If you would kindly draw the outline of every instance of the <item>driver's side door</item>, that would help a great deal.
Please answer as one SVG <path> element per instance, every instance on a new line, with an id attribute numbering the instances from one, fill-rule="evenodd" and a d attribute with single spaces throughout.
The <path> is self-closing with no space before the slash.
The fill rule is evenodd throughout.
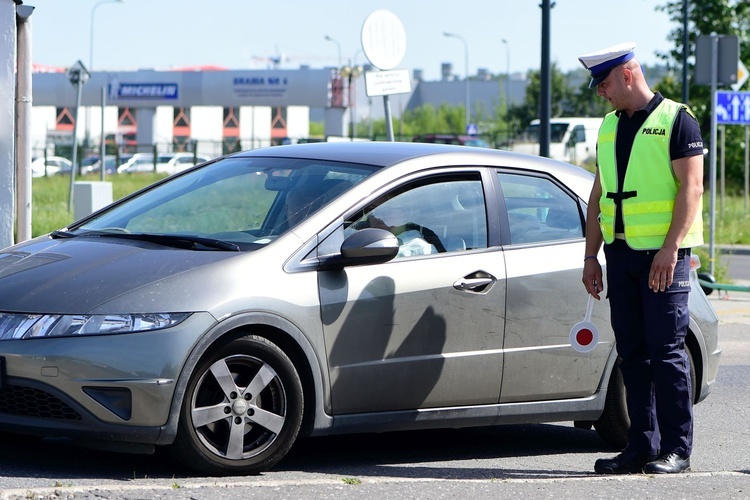
<path id="1" fill-rule="evenodd" d="M 389 262 L 319 272 L 319 286 L 323 324 L 331 383 L 333 414 L 457 406 L 496 403 L 500 391 L 505 304 L 505 267 L 502 250 L 488 248 L 486 207 L 480 172 L 473 171 L 446 176 L 432 176 L 396 187 L 356 210 L 332 240 L 337 242 L 347 234 L 365 227 L 380 227 L 392 231 L 400 241 L 399 255 Z"/>

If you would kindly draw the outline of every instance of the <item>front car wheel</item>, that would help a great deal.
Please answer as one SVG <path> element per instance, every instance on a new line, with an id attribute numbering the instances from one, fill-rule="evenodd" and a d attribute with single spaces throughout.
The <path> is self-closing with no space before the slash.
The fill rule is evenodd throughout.
<path id="1" fill-rule="evenodd" d="M 188 466 L 204 473 L 215 475 L 255 474 L 268 469 L 284 457 L 296 439 L 302 420 L 303 398 L 301 381 L 291 361 L 279 347 L 263 337 L 248 336 L 233 341 L 205 358 L 198 366 L 188 385 L 181 411 L 178 432 L 175 442 L 171 447 L 174 455 Z"/>

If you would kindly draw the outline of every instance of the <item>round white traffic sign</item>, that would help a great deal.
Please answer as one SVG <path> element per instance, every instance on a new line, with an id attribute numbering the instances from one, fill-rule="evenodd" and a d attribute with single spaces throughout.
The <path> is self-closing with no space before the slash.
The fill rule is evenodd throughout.
<path id="1" fill-rule="evenodd" d="M 376 10 L 367 17 L 362 27 L 361 38 L 363 51 L 372 65 L 381 70 L 388 70 L 396 68 L 401 62 L 405 54 L 406 46 L 406 39 L 404 27 L 396 15 L 386 10 Z"/>

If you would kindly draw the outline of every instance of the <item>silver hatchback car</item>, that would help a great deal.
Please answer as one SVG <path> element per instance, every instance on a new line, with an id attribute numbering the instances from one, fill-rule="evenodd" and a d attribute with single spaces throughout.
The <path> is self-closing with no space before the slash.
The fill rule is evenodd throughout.
<path id="1" fill-rule="evenodd" d="M 0 433 L 69 437 L 81 444 L 143 453 L 167 445 L 179 460 L 206 474 L 251 474 L 268 469 L 284 457 L 298 436 L 574 420 L 578 427 L 594 427 L 612 445 L 624 445 L 628 423 L 607 301 L 596 303 L 591 320 L 599 330 L 598 343 L 574 350 L 570 333 L 588 307 L 582 280 L 585 205 L 593 178 L 586 170 L 546 159 L 481 148 L 413 143 L 325 143 L 275 147 L 236 154 L 190 169 L 140 191 L 68 227 L 0 251 Z M 696 403 L 709 394 L 719 366 L 718 319 L 693 275 L 689 348 Z"/>

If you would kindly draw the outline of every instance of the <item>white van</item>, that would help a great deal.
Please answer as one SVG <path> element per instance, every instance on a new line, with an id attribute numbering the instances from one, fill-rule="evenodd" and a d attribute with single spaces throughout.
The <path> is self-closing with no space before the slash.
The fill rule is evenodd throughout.
<path id="1" fill-rule="evenodd" d="M 595 158 L 597 137 L 603 118 L 575 117 L 550 118 L 550 137 L 549 154 L 550 158 L 580 165 Z M 540 119 L 531 120 L 530 125 L 518 141 L 510 144 L 510 150 L 535 155 L 539 155 L 539 133 Z"/>

